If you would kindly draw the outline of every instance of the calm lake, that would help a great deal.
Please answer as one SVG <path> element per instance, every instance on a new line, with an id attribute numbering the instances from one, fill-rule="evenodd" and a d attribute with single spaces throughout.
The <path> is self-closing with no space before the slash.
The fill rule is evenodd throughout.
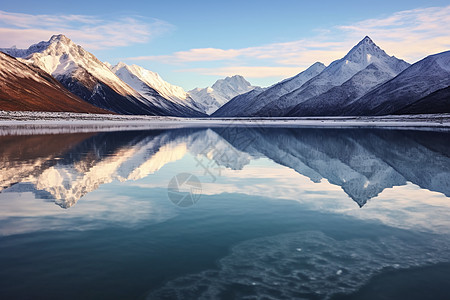
<path id="1" fill-rule="evenodd" d="M 197 128 L 89 133 L 0 136 L 0 299 L 422 299 L 448 299 L 450 291 L 450 133 L 445 131 L 376 129 L 342 129 L 242 127 Z"/>

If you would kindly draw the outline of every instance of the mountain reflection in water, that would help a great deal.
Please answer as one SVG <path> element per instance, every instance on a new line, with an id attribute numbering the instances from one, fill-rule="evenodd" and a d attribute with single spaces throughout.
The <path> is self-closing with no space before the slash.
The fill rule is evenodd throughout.
<path id="1" fill-rule="evenodd" d="M 22 136 L 0 136 L 0 186 L 1 192 L 33 192 L 36 198 L 52 200 L 63 208 L 69 208 L 85 195 L 97 189 L 102 185 L 117 180 L 121 182 L 140 179 L 152 174 L 167 164 L 181 159 L 189 154 L 200 159 L 205 157 L 220 168 L 241 170 L 252 161 L 261 158 L 267 158 L 280 165 L 287 167 L 317 183 L 324 179 L 339 187 L 361 207 L 384 190 L 410 182 L 424 189 L 450 195 L 450 133 L 434 131 L 367 129 L 329 129 L 228 127 L 118 132 Z"/>

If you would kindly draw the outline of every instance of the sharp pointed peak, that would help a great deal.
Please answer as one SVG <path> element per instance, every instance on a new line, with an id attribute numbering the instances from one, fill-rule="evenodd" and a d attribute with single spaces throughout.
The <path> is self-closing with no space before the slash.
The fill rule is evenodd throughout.
<path id="1" fill-rule="evenodd" d="M 387 55 L 384 50 L 382 50 L 379 46 L 374 43 L 372 39 L 368 36 L 366 36 L 357 44 L 350 50 L 344 58 L 347 59 L 356 55 L 358 57 L 362 55 L 366 56 L 366 54 L 377 55 L 377 56 L 382 55 Z"/>
<path id="2" fill-rule="evenodd" d="M 361 41 L 360 43 L 374 43 L 372 39 L 368 36 L 365 36 Z"/>
<path id="3" fill-rule="evenodd" d="M 369 36 L 366 36 L 354 46 L 354 49 L 359 48 L 365 46 L 369 46 L 378 47 L 375 43 Z"/>

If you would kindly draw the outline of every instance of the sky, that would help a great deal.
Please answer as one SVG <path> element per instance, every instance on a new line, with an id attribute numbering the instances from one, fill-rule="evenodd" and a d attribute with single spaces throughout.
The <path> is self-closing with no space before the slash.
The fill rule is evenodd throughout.
<path id="1" fill-rule="evenodd" d="M 380 0 L 371 2 L 355 1 L 294 1 L 290 0 L 282 1 L 210 1 L 118 1 L 104 0 L 92 1 L 80 0 L 71 2 L 22 0 L 20 2 L 4 1 L 0 8 L 0 47 L 26 48 L 32 44 L 48 39 L 54 34 L 62 33 L 94 54 L 101 60 L 114 64 L 122 61 L 128 64 L 137 64 L 158 73 L 167 81 L 187 89 L 210 86 L 218 79 L 237 74 L 242 75 L 254 85 L 268 86 L 299 73 L 315 62 L 319 61 L 327 64 L 342 57 L 356 44 L 367 35 L 389 54 L 413 63 L 431 54 L 450 50 L 450 1 L 419 0 L 397 1 Z"/>

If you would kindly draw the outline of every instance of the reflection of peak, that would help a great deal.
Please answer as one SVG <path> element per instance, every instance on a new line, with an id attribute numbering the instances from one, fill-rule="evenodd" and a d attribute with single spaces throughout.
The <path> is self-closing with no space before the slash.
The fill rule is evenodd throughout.
<path id="1" fill-rule="evenodd" d="M 221 134 L 238 149 L 252 153 L 260 153 L 278 163 L 291 168 L 299 173 L 308 177 L 314 182 L 318 182 L 324 177 L 332 184 L 340 186 L 359 206 L 363 206 L 368 200 L 376 196 L 385 189 L 397 185 L 402 185 L 406 183 L 405 179 L 394 169 L 381 159 L 359 144 L 364 137 L 364 132 L 351 130 L 344 131 L 338 130 L 309 129 L 298 132 L 288 129 L 276 129 L 264 128 L 256 129 L 242 128 L 237 131 L 233 129 L 225 130 Z"/>
<path id="2" fill-rule="evenodd" d="M 79 199 L 88 193 L 97 189 L 100 185 L 111 182 L 116 179 L 122 181 L 140 179 L 156 171 L 169 162 L 180 159 L 186 152 L 185 147 L 178 143 L 170 143 L 171 137 L 163 133 L 154 135 L 144 135 L 138 134 L 135 138 L 132 134 L 128 134 L 128 139 L 121 145 L 109 144 L 115 148 L 100 150 L 102 152 L 92 153 L 92 148 L 76 161 L 65 161 L 47 169 L 40 176 L 36 178 L 35 182 L 37 189 L 44 190 L 51 194 L 56 201 L 61 207 L 66 208 L 73 206 Z M 105 134 L 102 136 L 111 142 L 115 139 L 115 134 Z"/>
<path id="3" fill-rule="evenodd" d="M 202 156 L 214 162 L 219 166 L 221 166 L 235 170 L 240 170 L 249 163 L 252 157 L 245 151 L 241 151 L 227 141 L 215 131 L 208 129 L 209 130 L 195 133 L 192 136 L 189 140 L 189 151 L 193 154 Z"/>

